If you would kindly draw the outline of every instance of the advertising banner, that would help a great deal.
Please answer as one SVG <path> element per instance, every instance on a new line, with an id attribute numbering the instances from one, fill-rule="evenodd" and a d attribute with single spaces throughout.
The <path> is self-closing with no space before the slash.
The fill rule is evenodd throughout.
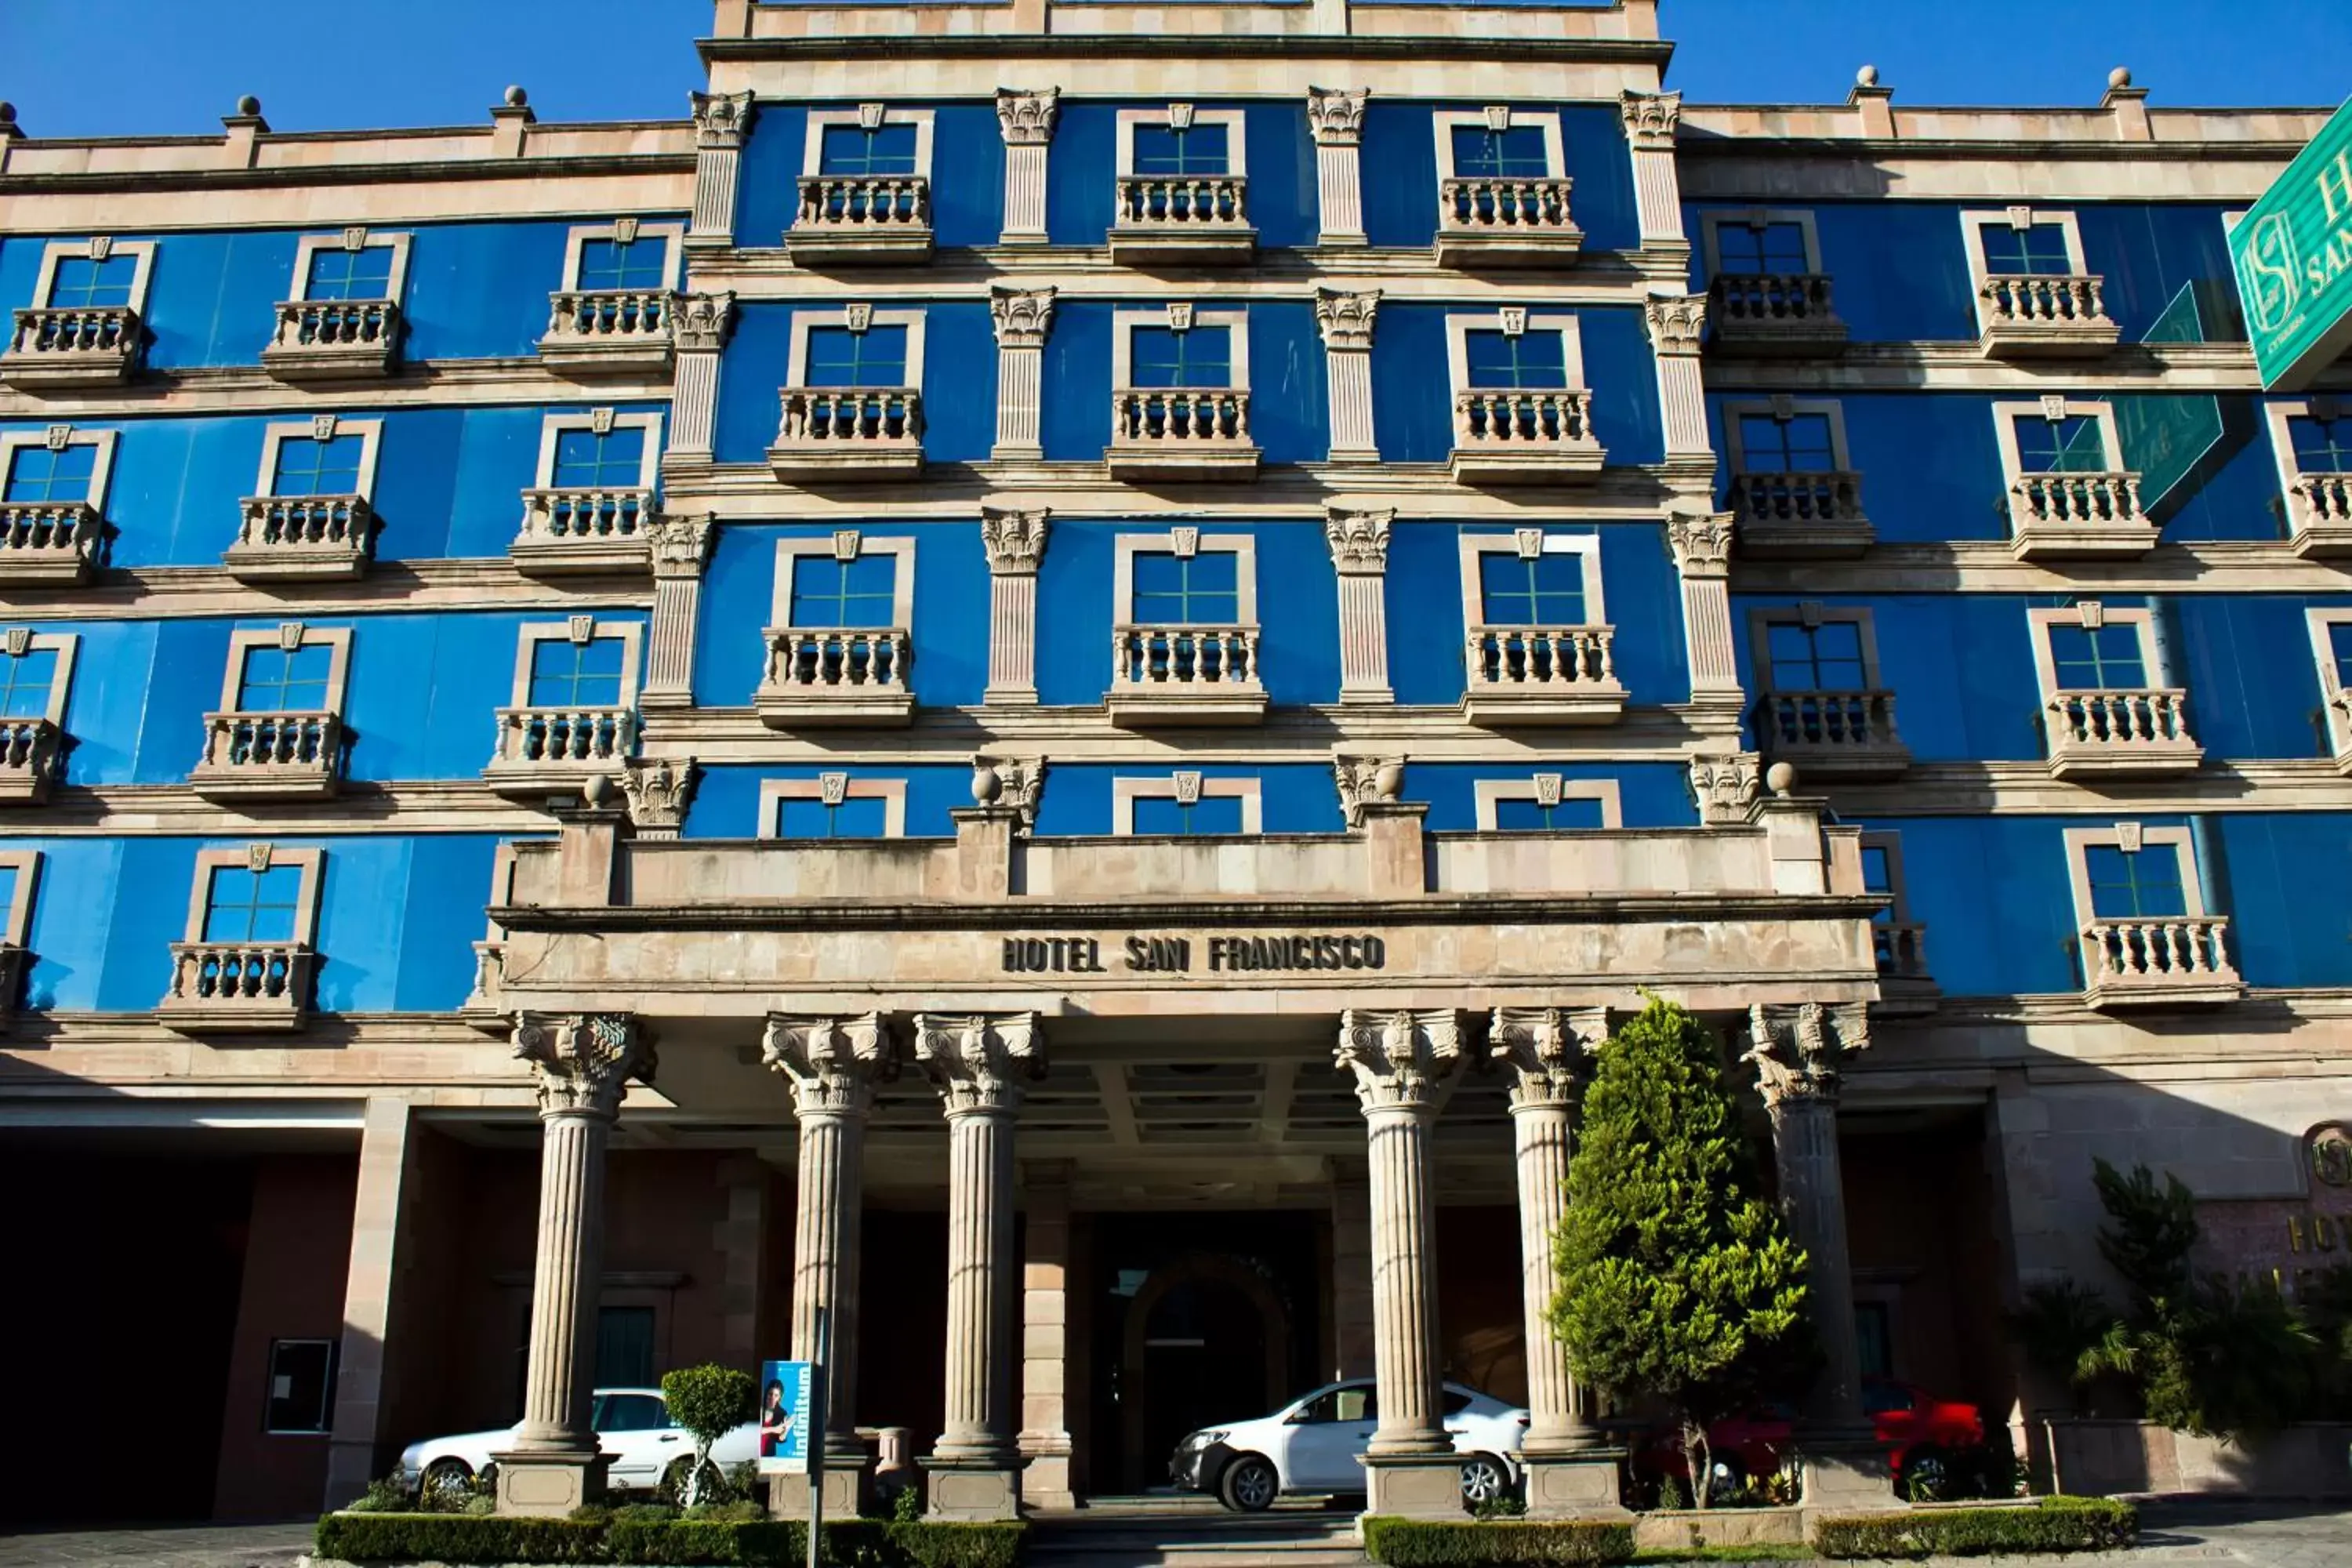
<path id="1" fill-rule="evenodd" d="M 818 1448 L 822 1429 L 821 1384 L 814 1362 L 772 1360 L 762 1363 L 758 1468 L 762 1475 L 809 1473 L 812 1454 Z"/>
<path id="2" fill-rule="evenodd" d="M 2262 381 L 2266 390 L 2299 389 L 2352 344 L 2352 102 L 2347 102 L 2230 233 L 2230 248 Z"/>

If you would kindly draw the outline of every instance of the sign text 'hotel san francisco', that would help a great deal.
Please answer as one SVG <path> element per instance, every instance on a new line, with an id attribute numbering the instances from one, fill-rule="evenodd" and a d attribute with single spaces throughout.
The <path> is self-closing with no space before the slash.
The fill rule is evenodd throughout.
<path id="1" fill-rule="evenodd" d="M 1002 942 L 1002 969 L 1006 973 L 1139 973 L 1180 975 L 1200 973 L 1297 972 L 1383 969 L 1387 957 L 1384 940 L 1372 934 L 1317 934 L 1096 937 L 1088 936 L 1008 937 Z"/>

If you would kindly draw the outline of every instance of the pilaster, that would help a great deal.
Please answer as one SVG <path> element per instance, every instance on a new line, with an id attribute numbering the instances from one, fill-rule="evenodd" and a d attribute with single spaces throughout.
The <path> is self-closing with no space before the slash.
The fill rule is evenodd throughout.
<path id="1" fill-rule="evenodd" d="M 1393 701 L 1387 660 L 1385 607 L 1385 567 L 1394 510 L 1347 511 L 1335 509 L 1327 512 L 1326 533 L 1337 574 L 1341 665 L 1340 702 L 1388 704 Z"/>
<path id="2" fill-rule="evenodd" d="M 416 1165 L 412 1151 L 416 1132 L 408 1100 L 399 1095 L 370 1097 L 364 1108 L 340 1346 L 336 1357 L 335 1395 L 329 1447 L 325 1507 L 339 1508 L 357 1498 L 380 1471 L 379 1447 L 389 1436 L 384 1417 L 392 1390 L 387 1358 L 391 1351 L 390 1326 L 404 1251 L 414 1226 Z"/>
<path id="3" fill-rule="evenodd" d="M 1737 753 L 1693 756 L 1686 766 L 1704 826 L 1736 826 L 1749 823 L 1760 790 L 1761 764 L 1757 753 Z"/>
<path id="4" fill-rule="evenodd" d="M 1334 753 L 1333 770 L 1346 825 L 1350 831 L 1363 830 L 1369 819 L 1381 814 L 1378 808 L 1398 803 L 1406 760 L 1402 755 L 1371 756 Z"/>
<path id="5" fill-rule="evenodd" d="M 1073 1440 L 1067 1426 L 1070 1345 L 1070 1162 L 1057 1161 L 1030 1164 L 1024 1171 L 1025 1217 L 1022 1272 L 1023 1335 L 1019 1446 L 1024 1461 L 1022 1500 L 1031 1507 L 1067 1510 L 1077 1506 L 1072 1481 Z"/>
<path id="6" fill-rule="evenodd" d="M 1728 554 L 1735 529 L 1732 514 L 1670 511 L 1667 518 L 1668 540 L 1681 580 L 1684 619 L 1694 702 L 1724 701 L 1736 708 L 1745 700 L 1736 668 L 1734 636 L 1727 590 Z"/>
<path id="7" fill-rule="evenodd" d="M 1627 91 L 1621 94 L 1621 118 L 1626 132 L 1632 160 L 1641 239 L 1643 246 L 1688 246 L 1683 227 L 1675 150 L 1682 95 L 1679 91 L 1651 94 Z"/>
<path id="8" fill-rule="evenodd" d="M 996 108 L 1006 152 L 1005 201 L 1000 242 L 1006 245 L 1042 245 L 1047 242 L 1046 203 L 1048 154 L 1057 116 L 1058 87 L 1037 91 L 997 90 Z"/>
<path id="9" fill-rule="evenodd" d="M 1318 243 L 1325 246 L 1361 246 L 1367 243 L 1361 211 L 1360 146 L 1367 89 L 1322 89 L 1309 86 L 1307 108 L 1310 129 L 1317 148 L 1319 225 Z"/>
<path id="10" fill-rule="evenodd" d="M 654 600 L 649 618 L 647 672 L 638 700 L 645 709 L 684 708 L 692 706 L 692 678 L 702 575 L 716 529 L 713 516 L 656 515 L 647 526 L 655 580 Z"/>
<path id="11" fill-rule="evenodd" d="M 1706 323 L 1706 300 L 1704 295 L 1652 295 L 1644 307 L 1655 357 L 1664 434 L 1664 452 L 1669 464 L 1678 458 L 1705 460 L 1711 479 L 1713 457 L 1706 416 L 1700 359 Z"/>
<path id="12" fill-rule="evenodd" d="M 984 704 L 1034 704 L 1037 700 L 1034 663 L 1038 572 L 1049 533 L 1050 510 L 1013 510 L 982 509 L 982 537 L 992 577 L 988 679 L 982 699 Z"/>
<path id="13" fill-rule="evenodd" d="M 697 169 L 689 229 L 683 244 L 689 249 L 725 248 L 735 245 L 734 226 L 741 147 L 756 116 L 756 100 L 751 91 L 730 94 L 690 93 L 690 108 L 696 132 Z"/>
<path id="14" fill-rule="evenodd" d="M 665 457 L 706 461 L 711 458 L 720 356 L 734 323 L 736 297 L 730 290 L 713 293 L 679 294 L 676 299 L 671 325 L 673 393 Z"/>
<path id="15" fill-rule="evenodd" d="M 1334 462 L 1375 462 L 1379 460 L 1373 419 L 1370 348 L 1380 294 L 1377 289 L 1353 293 L 1318 289 L 1315 302 L 1316 316 L 1325 346 L 1331 427 L 1329 459 Z"/>
<path id="16" fill-rule="evenodd" d="M 637 837 L 647 840 L 677 838 L 700 772 L 695 759 L 690 757 L 676 763 L 665 758 L 632 759 L 625 763 L 619 780 L 630 820 Z"/>
<path id="17" fill-rule="evenodd" d="M 991 457 L 996 460 L 1041 461 L 1042 352 L 1053 321 L 1055 289 L 1019 289 L 992 287 L 990 297 L 992 321 L 999 350 L 997 428 Z"/>

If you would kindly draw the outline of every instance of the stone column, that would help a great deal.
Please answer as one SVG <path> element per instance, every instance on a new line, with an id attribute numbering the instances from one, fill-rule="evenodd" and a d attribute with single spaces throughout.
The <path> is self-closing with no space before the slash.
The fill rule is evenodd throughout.
<path id="1" fill-rule="evenodd" d="M 1025 1083 L 1044 1071 L 1043 1044 L 1034 1013 L 986 1016 L 917 1015 L 914 1023 L 917 1058 L 942 1098 L 950 1135 L 948 1313 L 945 1365 L 946 1427 L 925 1464 L 930 1474 L 929 1516 L 952 1521 L 1012 1519 L 1019 1510 L 1020 1458 L 1011 1420 L 1016 1334 L 1013 1247 L 1013 1124 Z"/>
<path id="2" fill-rule="evenodd" d="M 741 148 L 757 112 L 754 94 L 749 91 L 733 94 L 690 93 L 691 111 L 696 132 L 697 168 L 689 229 L 684 243 L 688 249 L 730 247 L 736 242 L 733 230 Z"/>
<path id="3" fill-rule="evenodd" d="M 730 290 L 715 293 L 679 294 L 672 319 L 673 394 L 665 458 L 704 462 L 711 460 L 721 354 L 735 318 L 735 297 Z"/>
<path id="4" fill-rule="evenodd" d="M 1385 616 L 1385 559 L 1395 510 L 1352 512 L 1333 509 L 1327 512 L 1326 532 L 1337 574 L 1341 662 L 1340 702 L 1386 704 L 1394 701 L 1388 671 Z"/>
<path id="5" fill-rule="evenodd" d="M 1037 92 L 1024 92 L 1000 89 L 996 95 L 996 108 L 1006 152 L 1005 202 L 1000 242 L 1006 245 L 1042 245 L 1047 242 L 1046 214 L 1047 159 L 1057 112 L 1058 87 Z"/>
<path id="6" fill-rule="evenodd" d="M 1592 1054 L 1607 1036 L 1606 1010 L 1498 1007 L 1492 1013 L 1489 1053 L 1508 1076 L 1516 1148 L 1522 1255 L 1523 1304 L 1530 1423 L 1524 1445 L 1529 1513 L 1549 1518 L 1621 1514 L 1618 1450 L 1592 1426 L 1562 1344 L 1552 1330 L 1549 1312 L 1557 1289 L 1552 1241 L 1568 1212 L 1567 1182 L 1574 1124 Z"/>
<path id="7" fill-rule="evenodd" d="M 991 456 L 993 460 L 1042 461 L 1042 349 L 1051 327 L 1055 292 L 1054 289 L 1016 289 L 1000 286 L 991 289 L 990 302 L 992 326 L 999 349 L 997 427 Z"/>
<path id="8" fill-rule="evenodd" d="M 1373 420 L 1372 381 L 1370 362 L 1372 334 L 1380 294 L 1377 289 L 1353 293 L 1318 289 L 1315 303 L 1316 317 L 1327 352 L 1327 371 L 1330 424 L 1329 461 L 1373 463 L 1379 460 Z"/>
<path id="9" fill-rule="evenodd" d="M 866 1454 L 856 1433 L 864 1139 L 876 1084 L 896 1075 L 891 1043 L 876 1013 L 848 1017 L 768 1016 L 762 1059 L 789 1084 L 799 1130 L 791 1358 L 822 1363 L 824 1376 L 823 1505 L 826 1518 L 852 1517 L 858 1511 Z M 771 1489 L 771 1510 L 779 1517 L 807 1517 L 807 1489 L 781 1484 Z"/>
<path id="10" fill-rule="evenodd" d="M 1667 517 L 1668 542 L 1682 582 L 1683 611 L 1694 703 L 1725 703 L 1736 709 L 1745 701 L 1736 668 L 1733 626 L 1727 592 L 1727 562 L 1733 536 L 1732 515 L 1674 510 Z"/>
<path id="11" fill-rule="evenodd" d="M 1621 117 L 1626 132 L 1632 160 L 1642 245 L 1688 245 L 1683 227 L 1675 151 L 1675 143 L 1682 95 L 1679 91 L 1650 94 L 1629 91 L 1621 94 Z"/>
<path id="12" fill-rule="evenodd" d="M 646 675 L 638 701 L 647 710 L 692 707 L 692 675 L 702 574 L 716 527 L 712 516 L 656 516 L 648 526 L 655 584 L 650 616 Z"/>
<path id="13" fill-rule="evenodd" d="M 982 700 L 985 704 L 1036 704 L 1035 634 L 1037 606 L 1037 577 L 1048 535 L 1050 510 L 1006 510 L 982 509 L 982 537 L 992 577 L 988 674 Z"/>
<path id="14" fill-rule="evenodd" d="M 1319 226 L 1318 243 L 1325 246 L 1364 246 L 1367 242 L 1361 210 L 1360 153 L 1367 90 L 1308 88 L 1309 125 L 1317 147 Z"/>
<path id="15" fill-rule="evenodd" d="M 1454 1011 L 1349 1011 L 1342 1014 L 1335 1064 L 1353 1076 L 1367 1129 L 1378 1424 L 1365 1457 L 1370 1514 L 1457 1519 L 1461 1512 L 1459 1466 L 1443 1423 L 1442 1369 L 1436 1317 L 1435 1215 L 1430 1173 L 1430 1133 L 1447 1082 L 1462 1057 L 1461 1016 Z"/>
<path id="16" fill-rule="evenodd" d="M 1896 1505 L 1885 1458 L 1861 1405 L 1859 1357 L 1837 1131 L 1841 1063 L 1869 1044 L 1865 1003 L 1751 1006 L 1749 1061 L 1756 1066 L 1771 1127 L 1780 1209 L 1795 1243 L 1805 1251 L 1811 1316 L 1824 1361 L 1800 1426 L 1804 1506 L 1833 1510 Z"/>
<path id="17" fill-rule="evenodd" d="M 364 1111 L 329 1451 L 325 1505 L 335 1509 L 356 1499 L 381 1472 L 377 1447 L 388 1436 L 384 1415 L 392 1393 L 387 1370 L 394 1299 L 404 1252 L 415 1226 L 416 1164 L 412 1146 L 416 1133 L 406 1099 L 387 1095 L 369 1098 Z"/>
<path id="18" fill-rule="evenodd" d="M 662 758 L 628 760 L 619 778 L 629 818 L 636 837 L 648 840 L 677 838 L 700 772 L 695 760 L 689 757 L 677 763 Z"/>
<path id="19" fill-rule="evenodd" d="M 1710 482 L 1714 472 L 1714 456 L 1706 423 L 1700 361 L 1706 321 L 1706 300 L 1703 295 L 1653 295 L 1646 302 L 1647 322 L 1655 354 L 1664 426 L 1665 457 L 1670 464 L 1678 459 L 1703 461 Z"/>
<path id="20" fill-rule="evenodd" d="M 510 1449 L 492 1455 L 499 1466 L 497 1507 L 501 1513 L 560 1517 L 603 1496 L 607 1464 L 589 1423 L 602 1271 L 605 1159 L 609 1133 L 630 1077 L 650 1079 L 656 1063 L 650 1039 L 637 1019 L 627 1014 L 551 1015 L 518 1014 L 514 1032 L 515 1055 L 535 1068 L 543 1132 L 540 1203 L 523 1417 Z"/>
<path id="21" fill-rule="evenodd" d="M 1375 1370 L 1370 1194 L 1368 1174 L 1361 1161 L 1335 1159 L 1331 1194 L 1332 1259 L 1332 1379 L 1342 1380 L 1372 1375 Z"/>
<path id="22" fill-rule="evenodd" d="M 1072 1482 L 1073 1439 L 1067 1426 L 1070 1350 L 1070 1162 L 1059 1161 L 1030 1165 L 1025 1173 L 1025 1223 L 1022 1269 L 1023 1341 L 1019 1448 L 1024 1461 L 1021 1498 L 1028 1507 L 1067 1510 L 1077 1506 Z"/>

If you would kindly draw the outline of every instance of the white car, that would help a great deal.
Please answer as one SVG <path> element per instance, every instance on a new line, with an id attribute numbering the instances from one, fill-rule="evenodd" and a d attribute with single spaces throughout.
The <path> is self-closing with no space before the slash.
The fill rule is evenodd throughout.
<path id="1" fill-rule="evenodd" d="M 610 1489 L 651 1491 L 667 1477 L 681 1490 L 694 1447 L 691 1435 L 671 1424 L 658 1389 L 624 1388 L 594 1391 L 590 1421 L 603 1452 L 614 1456 L 606 1479 Z M 403 1482 L 420 1491 L 438 1492 L 468 1487 L 476 1478 L 496 1470 L 491 1456 L 514 1446 L 516 1427 L 423 1440 L 406 1447 L 399 1458 Z M 759 1428 L 755 1421 L 730 1430 L 713 1446 L 709 1460 L 722 1471 L 757 1457 Z"/>
<path id="2" fill-rule="evenodd" d="M 1360 1462 L 1377 1426 L 1376 1390 L 1372 1380 L 1364 1378 L 1321 1386 L 1268 1416 L 1196 1430 L 1181 1440 L 1171 1461 L 1171 1478 L 1179 1490 L 1211 1493 L 1236 1510 L 1263 1510 L 1282 1494 L 1363 1492 L 1365 1472 Z M 1514 1494 L 1518 1485 L 1518 1454 L 1529 1413 L 1459 1384 L 1444 1384 L 1444 1424 L 1462 1459 L 1462 1490 L 1466 1507 Z"/>

